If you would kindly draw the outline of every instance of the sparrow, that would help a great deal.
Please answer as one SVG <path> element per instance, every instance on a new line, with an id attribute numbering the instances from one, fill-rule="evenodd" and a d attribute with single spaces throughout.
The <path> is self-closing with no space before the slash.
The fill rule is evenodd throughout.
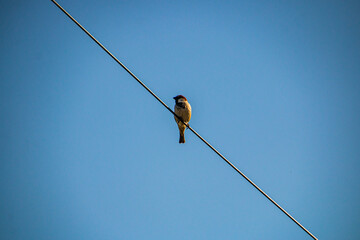
<path id="1" fill-rule="evenodd" d="M 174 100 L 175 98 L 175 102 L 174 111 L 175 113 L 181 120 L 179 120 L 175 115 L 174 117 L 179 129 L 180 135 L 179 143 L 185 143 L 185 139 L 184 135 L 186 127 L 186 125 L 181 122 L 182 119 L 183 122 L 187 123 L 190 121 L 191 117 L 191 107 L 189 103 L 185 97 L 181 95 L 178 95 L 173 98 Z"/>

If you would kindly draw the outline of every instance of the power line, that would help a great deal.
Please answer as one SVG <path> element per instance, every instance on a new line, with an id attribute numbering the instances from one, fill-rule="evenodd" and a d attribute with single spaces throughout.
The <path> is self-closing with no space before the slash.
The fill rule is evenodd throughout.
<path id="1" fill-rule="evenodd" d="M 94 41 L 109 55 L 123 68 L 156 99 L 168 110 L 175 116 L 176 116 L 200 139 L 219 156 L 225 161 L 236 171 L 252 185 L 269 200 L 301 228 L 314 239 L 317 240 L 317 238 L 303 226 L 294 218 L 278 204 L 252 181 L 243 173 L 211 145 L 192 128 L 186 123 L 181 120 L 170 108 L 139 79 L 122 63 L 108 50 L 94 37 L 79 23 L 63 8 L 54 0 L 50 0 L 63 12 L 76 24 Z"/>

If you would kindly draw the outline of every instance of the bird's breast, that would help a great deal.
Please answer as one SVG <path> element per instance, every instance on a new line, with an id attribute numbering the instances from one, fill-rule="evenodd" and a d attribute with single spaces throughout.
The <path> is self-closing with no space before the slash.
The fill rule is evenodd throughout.
<path id="1" fill-rule="evenodd" d="M 176 104 L 174 110 L 175 114 L 182 118 L 184 122 L 189 122 L 191 117 L 191 108 L 190 104 L 182 103 L 184 104 Z"/>

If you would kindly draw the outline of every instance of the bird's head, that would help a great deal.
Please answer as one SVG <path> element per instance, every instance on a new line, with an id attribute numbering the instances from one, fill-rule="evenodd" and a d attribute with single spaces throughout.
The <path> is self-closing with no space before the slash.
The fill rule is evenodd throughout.
<path id="1" fill-rule="evenodd" d="M 172 98 L 175 99 L 176 104 L 178 102 L 185 102 L 188 100 L 182 95 L 178 95 Z"/>

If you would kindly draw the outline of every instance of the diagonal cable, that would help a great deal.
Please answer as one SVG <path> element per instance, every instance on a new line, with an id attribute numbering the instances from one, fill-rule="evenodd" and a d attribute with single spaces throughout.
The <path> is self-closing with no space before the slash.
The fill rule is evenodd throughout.
<path id="1" fill-rule="evenodd" d="M 93 36 L 78 22 L 63 8 L 54 0 L 50 0 L 64 13 L 76 24 L 94 41 L 124 69 L 140 84 L 155 98 L 168 110 L 175 116 L 179 118 L 192 132 L 210 148 L 219 156 L 225 161 L 236 171 L 261 193 L 270 201 L 301 228 L 314 239 L 317 240 L 315 236 L 303 226 L 293 217 L 277 203 L 259 187 L 252 181 L 234 165 L 219 152 L 202 137 L 192 128 L 190 127 L 188 123 L 183 122 L 175 113 L 175 112 L 168 107 L 158 96 L 154 93 L 139 79 L 122 63 Z"/>

